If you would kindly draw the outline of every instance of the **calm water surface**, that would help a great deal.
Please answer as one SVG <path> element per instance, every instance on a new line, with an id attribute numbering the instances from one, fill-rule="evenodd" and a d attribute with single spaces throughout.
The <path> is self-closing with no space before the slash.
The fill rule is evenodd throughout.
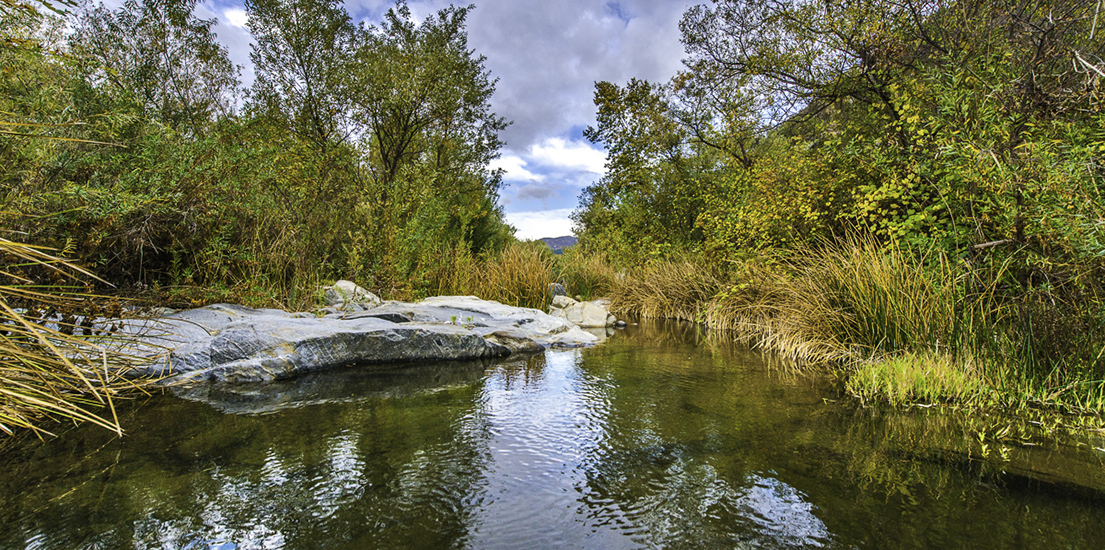
<path id="1" fill-rule="evenodd" d="M 986 420 L 934 409 L 892 411 L 861 407 L 839 393 L 831 379 L 791 373 L 727 344 L 707 341 L 690 326 L 661 324 L 623 330 L 602 346 L 489 363 L 462 363 L 348 370 L 263 386 L 210 388 L 181 397 L 163 396 L 123 411 L 130 435 L 118 440 L 101 430 L 79 427 L 45 444 L 19 444 L 0 455 L 0 548 L 348 549 L 393 548 L 1038 548 L 1105 548 L 1105 446 L 1091 435 L 1065 442 L 1015 432 L 988 443 L 986 456 L 968 426 Z"/>

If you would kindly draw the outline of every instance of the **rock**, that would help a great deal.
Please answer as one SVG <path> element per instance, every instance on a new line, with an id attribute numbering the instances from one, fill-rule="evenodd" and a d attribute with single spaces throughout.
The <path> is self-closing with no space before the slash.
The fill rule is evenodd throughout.
<path id="1" fill-rule="evenodd" d="M 585 302 L 574 300 L 565 296 L 556 296 L 550 305 L 550 315 L 565 319 L 577 326 L 584 328 L 603 328 L 614 325 L 616 318 L 608 312 L 608 302 L 604 300 L 597 300 Z"/>
<path id="2" fill-rule="evenodd" d="M 509 354 L 522 353 L 531 353 L 538 352 L 544 349 L 543 346 L 527 336 L 525 332 L 512 329 L 505 329 L 489 333 L 484 335 L 484 339 L 493 344 L 505 347 L 509 352 Z"/>
<path id="3" fill-rule="evenodd" d="M 581 327 L 586 327 L 603 328 L 607 326 L 607 318 L 609 314 L 605 307 L 599 303 L 593 302 L 582 302 L 579 310 L 579 321 L 568 318 Z"/>
<path id="4" fill-rule="evenodd" d="M 550 298 L 555 298 L 559 296 L 567 296 L 566 291 L 562 284 L 558 283 L 550 283 L 549 288 Z"/>
<path id="5" fill-rule="evenodd" d="M 208 340 L 187 344 L 171 352 L 170 363 L 176 372 L 183 372 L 211 380 L 241 382 L 285 379 L 299 374 L 359 363 L 403 362 L 425 360 L 475 359 L 508 354 L 495 349 L 481 337 L 462 328 L 449 326 L 402 325 L 374 318 L 368 318 L 350 321 L 325 319 L 285 319 L 275 323 L 273 319 L 260 318 L 227 327 Z"/>
<path id="6" fill-rule="evenodd" d="M 552 308 L 564 309 L 578 303 L 577 301 L 565 295 L 560 295 L 553 297 L 551 304 Z"/>
<path id="7" fill-rule="evenodd" d="M 437 297 L 415 303 L 387 302 L 364 312 L 346 312 L 320 317 L 309 314 L 293 314 L 278 310 L 247 308 L 221 304 L 182 312 L 156 319 L 131 321 L 128 330 L 141 333 L 149 346 L 142 352 L 151 358 L 149 364 L 132 375 L 170 376 L 167 382 L 202 380 L 245 382 L 286 379 L 305 373 L 352 365 L 401 362 L 476 359 L 539 351 L 547 347 L 591 345 L 600 339 L 567 322 L 534 309 L 518 308 L 470 297 Z"/>
<path id="8" fill-rule="evenodd" d="M 339 280 L 331 286 L 323 288 L 328 306 L 338 307 L 341 310 L 346 305 L 358 304 L 370 308 L 378 305 L 383 302 L 379 297 L 350 281 L 344 280 Z"/>

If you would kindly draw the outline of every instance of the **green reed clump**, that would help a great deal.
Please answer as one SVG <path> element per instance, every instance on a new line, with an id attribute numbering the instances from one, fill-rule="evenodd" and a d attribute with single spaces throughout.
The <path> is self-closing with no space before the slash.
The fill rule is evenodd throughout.
<path id="1" fill-rule="evenodd" d="M 583 252 L 577 245 L 569 248 L 561 255 L 557 257 L 557 266 L 558 279 L 564 286 L 567 292 L 573 296 L 578 295 L 587 300 L 609 296 L 617 284 L 619 276 L 617 271 L 608 260 L 606 254 L 602 253 L 590 254 Z"/>
<path id="2" fill-rule="evenodd" d="M 88 422 L 122 434 L 115 408 L 116 400 L 142 387 L 142 383 L 127 379 L 123 374 L 136 365 L 137 358 L 126 355 L 127 339 L 99 333 L 88 318 L 99 311 L 77 282 L 94 277 L 91 273 L 49 253 L 47 249 L 0 239 L 0 253 L 4 257 L 0 275 L 5 281 L 0 287 L 0 431 L 10 435 L 21 429 L 33 430 L 38 435 L 49 434 L 48 425 L 59 418 Z M 28 272 L 46 273 L 52 282 L 40 284 Z"/>
<path id="3" fill-rule="evenodd" d="M 883 357 L 879 360 L 861 362 L 845 383 L 847 392 L 866 401 L 887 401 L 895 405 L 907 405 L 917 403 L 961 403 L 975 400 L 985 388 L 976 363 L 972 360 L 954 359 L 947 354 L 908 352 Z"/>

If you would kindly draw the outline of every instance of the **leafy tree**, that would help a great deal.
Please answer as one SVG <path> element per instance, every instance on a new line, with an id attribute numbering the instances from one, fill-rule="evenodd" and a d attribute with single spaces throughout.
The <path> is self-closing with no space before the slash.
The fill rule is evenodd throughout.
<path id="1" fill-rule="evenodd" d="M 133 102 L 144 118 L 158 121 L 178 131 L 189 133 L 202 133 L 215 119 L 232 115 L 238 89 L 238 69 L 230 62 L 226 48 L 219 44 L 212 29 L 215 20 L 200 20 L 193 16 L 196 0 L 128 0 L 115 11 L 99 5 L 84 11 L 78 19 L 70 43 L 76 57 L 81 63 L 81 72 L 89 87 L 120 102 Z"/>
<path id="2" fill-rule="evenodd" d="M 254 38 L 252 57 L 257 77 L 248 94 L 248 107 L 254 114 L 283 125 L 285 129 L 313 145 L 325 157 L 335 144 L 347 143 L 350 135 L 348 96 L 350 85 L 348 70 L 350 58 L 356 46 L 357 29 L 338 0 L 246 0 L 245 6 L 249 16 L 248 27 Z"/>
<path id="3" fill-rule="evenodd" d="M 387 221 L 397 205 L 410 196 L 434 197 L 435 207 L 450 212 L 446 222 L 449 229 L 470 240 L 493 229 L 476 229 L 482 224 L 503 224 L 494 206 L 502 176 L 487 170 L 488 163 L 497 156 L 502 143 L 497 134 L 508 124 L 490 110 L 490 100 L 496 84 L 484 67 L 485 57 L 474 55 L 467 45 L 466 18 L 472 7 L 443 9 L 420 23 L 414 21 L 407 6 L 401 2 L 387 12 L 381 26 L 367 31 L 350 68 L 355 84 L 351 90 L 353 116 L 364 137 L 368 171 L 373 183 L 375 208 Z M 473 245 L 477 251 L 486 244 L 481 237 Z"/>
<path id="4" fill-rule="evenodd" d="M 702 238 L 696 226 L 704 195 L 714 184 L 714 174 L 722 162 L 717 153 L 696 139 L 696 134 L 681 123 L 670 88 L 633 78 L 624 88 L 608 82 L 597 82 L 594 97 L 597 108 L 597 125 L 586 129 L 584 135 L 594 143 L 601 143 L 607 148 L 607 173 L 602 179 L 584 190 L 580 207 L 573 215 L 577 233 L 581 233 L 584 246 L 607 250 L 622 261 L 630 261 L 644 250 L 661 254 L 673 248 L 694 247 Z"/>

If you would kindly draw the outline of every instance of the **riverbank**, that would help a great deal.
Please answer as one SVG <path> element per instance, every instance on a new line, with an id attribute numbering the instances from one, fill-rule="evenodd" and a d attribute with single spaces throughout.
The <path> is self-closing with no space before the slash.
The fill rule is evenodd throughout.
<path id="1" fill-rule="evenodd" d="M 1078 417 L 1062 421 L 1098 425 L 1105 406 L 1105 385 L 1101 377 L 1100 344 L 1105 338 L 1093 309 L 1095 301 L 1073 302 L 1058 293 L 1014 293 L 981 284 L 971 266 L 941 257 L 915 258 L 867 243 L 776 258 L 765 254 L 720 268 L 696 256 L 652 261 L 620 270 L 603 256 L 574 249 L 559 257 L 538 243 L 515 243 L 496 253 L 478 257 L 463 253 L 446 255 L 423 284 L 421 293 L 472 295 L 510 305 L 547 311 L 550 304 L 549 281 L 560 281 L 570 295 L 609 296 L 611 311 L 619 316 L 692 321 L 767 354 L 779 356 L 797 368 L 828 370 L 842 378 L 848 393 L 863 402 L 884 401 L 897 406 L 940 404 L 990 410 L 1030 418 L 1056 413 Z M 77 400 L 80 415 L 93 416 L 113 429 L 110 400 L 82 393 L 77 382 L 58 391 L 59 402 Z M 280 307 L 280 301 L 236 293 L 241 303 L 256 307 Z M 114 380 L 108 398 L 134 391 L 132 382 Z M 314 296 L 311 310 L 325 307 L 321 292 L 300 294 Z M 461 313 L 440 318 L 463 326 L 468 315 Z M 153 304 L 176 305 L 168 292 Z M 37 415 L 59 412 L 31 406 L 26 409 Z M 94 361 L 86 361 L 80 372 L 96 372 Z M 90 412 L 101 407 L 109 412 L 106 420 Z M 128 366 L 125 356 L 118 361 L 121 370 Z M 323 316 L 337 312 L 319 309 Z"/>
<path id="2" fill-rule="evenodd" d="M 615 281 L 610 297 L 613 311 L 620 315 L 689 320 L 726 334 L 756 349 L 785 358 L 798 368 L 828 369 L 845 378 L 848 392 L 863 401 L 882 400 L 898 406 L 942 404 L 1016 411 L 1045 410 L 1084 416 L 1098 423 L 1105 408 L 1105 376 L 1101 376 L 1103 332 L 1096 301 L 1077 302 L 1056 292 L 1037 291 L 1014 293 L 982 284 L 969 264 L 940 256 L 916 258 L 869 243 L 851 243 L 834 249 L 804 252 L 785 259 L 762 255 L 721 270 L 695 258 L 650 262 Z"/>

